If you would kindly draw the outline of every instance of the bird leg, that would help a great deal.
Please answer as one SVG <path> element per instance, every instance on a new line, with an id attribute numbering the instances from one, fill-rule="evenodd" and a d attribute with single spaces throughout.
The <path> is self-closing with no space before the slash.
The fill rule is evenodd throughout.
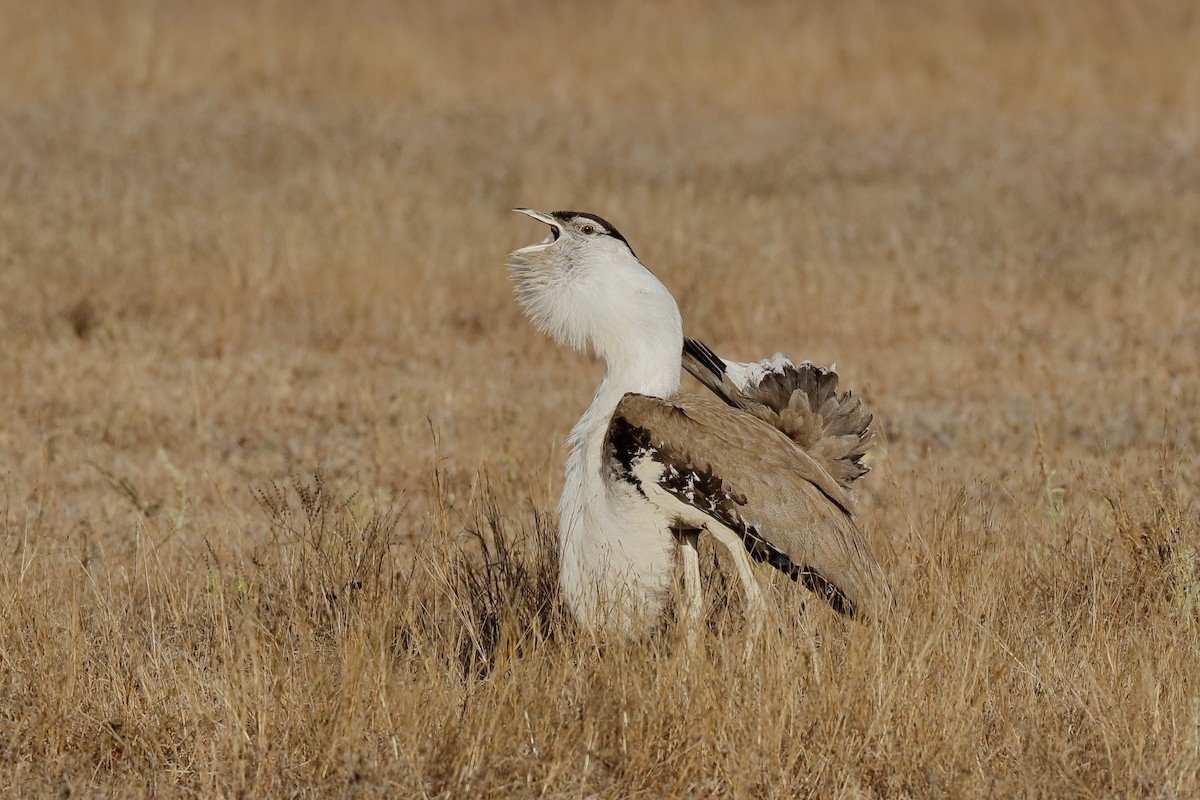
<path id="1" fill-rule="evenodd" d="M 682 618 L 687 629 L 689 640 L 698 631 L 702 620 L 703 600 L 700 583 L 698 544 L 698 530 L 688 530 L 680 536 L 680 550 L 683 584 L 683 601 Z"/>
<path id="2" fill-rule="evenodd" d="M 747 650 L 758 636 L 767 610 L 766 603 L 758 583 L 753 573 L 750 561 L 741 538 L 732 530 L 715 520 L 711 520 L 705 525 L 716 541 L 726 549 L 737 572 L 746 596 L 746 613 L 748 628 L 748 637 Z"/>

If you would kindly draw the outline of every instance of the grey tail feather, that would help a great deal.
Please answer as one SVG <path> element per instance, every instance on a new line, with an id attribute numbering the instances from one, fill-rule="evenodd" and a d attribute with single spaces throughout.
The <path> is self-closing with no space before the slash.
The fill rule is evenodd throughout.
<path id="1" fill-rule="evenodd" d="M 874 442 L 874 433 L 870 427 L 873 418 L 860 399 L 848 391 L 839 396 L 837 372 L 805 362 L 798 364 L 787 363 L 781 371 L 770 371 L 754 386 L 745 391 L 732 386 L 726 375 L 726 363 L 698 339 L 686 339 L 682 350 L 682 365 L 692 375 L 730 406 L 747 411 L 775 426 L 811 456 L 847 491 L 851 491 L 853 483 L 869 470 L 861 460 Z"/>
<path id="2" fill-rule="evenodd" d="M 697 340 L 686 339 L 682 353 L 682 365 L 689 373 L 730 406 L 738 408 L 743 406 L 729 394 L 724 387 L 725 377 L 725 363 L 705 345 Z"/>
<path id="3" fill-rule="evenodd" d="M 685 339 L 684 343 L 683 352 L 688 355 L 707 368 L 719 379 L 726 373 L 725 363 L 709 348 L 704 343 L 694 339 Z"/>

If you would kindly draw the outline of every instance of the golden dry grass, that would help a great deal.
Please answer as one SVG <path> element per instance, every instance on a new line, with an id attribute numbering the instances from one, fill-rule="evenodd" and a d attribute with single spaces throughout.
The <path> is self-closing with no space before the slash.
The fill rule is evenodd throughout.
<path id="1" fill-rule="evenodd" d="M 4 501 L 0 610 L 0 783 L 5 795 L 396 796 L 1189 796 L 1200 792 L 1200 256 L 1200 16 L 1191 2 L 933 3 L 557 4 L 22 3 L 3 2 L 0 38 L 0 462 Z M 589 399 L 599 365 L 553 347 L 519 317 L 501 265 L 507 251 L 541 236 L 511 206 L 588 208 L 614 220 L 679 299 L 689 332 L 734 358 L 787 352 L 829 363 L 875 408 L 885 440 L 860 491 L 860 512 L 898 592 L 899 612 L 879 628 L 844 623 L 791 586 L 776 586 L 779 625 L 743 665 L 736 608 L 711 565 L 710 634 L 691 656 L 666 637 L 643 645 L 598 647 L 579 639 L 553 597 L 553 540 L 565 432 Z"/>

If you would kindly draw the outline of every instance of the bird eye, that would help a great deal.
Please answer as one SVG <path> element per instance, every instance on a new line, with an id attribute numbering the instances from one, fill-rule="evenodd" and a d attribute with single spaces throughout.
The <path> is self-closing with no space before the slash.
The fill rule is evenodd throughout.
<path id="1" fill-rule="evenodd" d="M 580 229 L 583 234 L 588 235 L 594 234 L 596 230 L 595 226 L 591 224 L 584 224 Z"/>

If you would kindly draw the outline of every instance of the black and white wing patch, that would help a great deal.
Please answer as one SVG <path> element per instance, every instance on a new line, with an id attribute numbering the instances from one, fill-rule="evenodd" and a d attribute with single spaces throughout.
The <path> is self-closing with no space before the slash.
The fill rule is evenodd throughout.
<path id="1" fill-rule="evenodd" d="M 684 410 L 672 403 L 628 394 L 625 398 L 660 403 L 662 429 L 658 431 L 636 414 L 624 414 L 620 406 L 611 421 L 605 444 L 610 478 L 631 484 L 648 503 L 654 493 L 648 483 L 698 512 L 717 521 L 737 534 L 754 560 L 768 563 L 821 596 L 838 612 L 853 615 L 856 605 L 842 590 L 813 566 L 795 562 L 789 555 L 769 541 L 758 525 L 749 520 L 757 516 L 745 488 L 739 492 L 737 475 L 719 474 L 710 461 L 688 452 L 698 449 L 673 443 L 672 438 L 678 439 L 678 431 L 672 431 L 671 422 L 691 422 Z M 681 519 L 676 523 L 695 524 L 695 519 Z M 683 418 L 670 421 L 667 417 Z"/>

